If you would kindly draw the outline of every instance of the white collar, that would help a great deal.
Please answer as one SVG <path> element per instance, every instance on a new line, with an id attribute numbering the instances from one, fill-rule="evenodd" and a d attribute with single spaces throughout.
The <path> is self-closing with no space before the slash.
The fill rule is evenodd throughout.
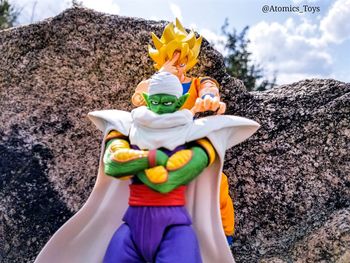
<path id="1" fill-rule="evenodd" d="M 163 129 L 174 128 L 180 126 L 186 125 L 193 122 L 193 116 L 190 110 L 185 109 L 177 111 L 173 113 L 163 114 L 157 114 L 148 109 L 148 108 L 144 106 L 135 109 L 131 112 L 131 116 L 133 121 L 136 125 L 150 128 L 155 129 Z"/>

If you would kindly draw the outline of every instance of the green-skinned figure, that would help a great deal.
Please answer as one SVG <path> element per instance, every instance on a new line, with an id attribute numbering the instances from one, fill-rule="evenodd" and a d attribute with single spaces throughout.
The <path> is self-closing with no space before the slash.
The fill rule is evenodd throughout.
<path id="1" fill-rule="evenodd" d="M 37 259 L 37 263 L 46 262 L 56 263 L 63 262 L 107 262 L 186 262 L 191 263 L 206 262 L 234 263 L 221 223 L 219 202 L 221 173 L 226 150 L 248 138 L 258 129 L 259 125 L 251 120 L 234 116 L 212 116 L 194 120 L 192 112 L 187 109 L 180 109 L 185 102 L 188 94 L 182 95 L 183 89 L 177 77 L 167 71 L 152 75 L 148 93 L 143 95 L 147 105 L 134 109 L 131 113 L 117 110 L 90 112 L 89 117 L 104 134 L 99 172 L 94 190 L 83 208 L 55 234 L 45 247 Z"/>

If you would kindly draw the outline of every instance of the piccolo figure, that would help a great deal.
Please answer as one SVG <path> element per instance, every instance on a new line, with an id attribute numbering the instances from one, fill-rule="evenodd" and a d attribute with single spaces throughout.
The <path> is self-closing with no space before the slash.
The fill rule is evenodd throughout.
<path id="1" fill-rule="evenodd" d="M 189 94 L 187 99 L 182 108 L 191 110 L 193 114 L 209 111 L 219 114 L 223 114 L 226 109 L 225 103 L 220 100 L 219 85 L 217 81 L 209 76 L 197 77 L 191 77 L 187 76 L 187 72 L 197 64 L 202 40 L 201 36 L 196 38 L 194 31 L 187 32 L 178 19 L 176 19 L 176 23 L 169 23 L 165 28 L 160 39 L 153 33 L 151 33 L 154 47 L 149 46 L 148 51 L 150 58 L 155 62 L 154 67 L 161 72 L 169 72 L 177 76 L 182 85 L 182 94 Z M 234 209 L 232 200 L 229 194 L 228 178 L 223 172 L 221 176 L 220 205 L 222 224 L 228 243 L 232 245 L 234 230 Z M 149 80 L 143 80 L 137 87 L 132 97 L 132 103 L 136 106 L 142 106 L 147 105 L 142 95 L 148 92 Z"/>
<path id="2" fill-rule="evenodd" d="M 181 109 L 189 94 L 182 94 L 182 85 L 176 76 L 167 72 L 161 72 L 151 77 L 148 93 L 143 95 L 147 106 L 138 107 L 131 112 L 108 110 L 89 113 L 90 120 L 104 133 L 99 171 L 95 186 L 88 200 L 81 210 L 62 227 L 56 233 L 46 245 L 36 260 L 37 263 L 48 262 L 52 263 L 141 262 L 183 262 L 194 263 L 201 262 L 210 263 L 214 262 L 227 263 L 234 261 L 221 224 L 219 204 L 220 175 L 226 150 L 248 138 L 259 128 L 259 124 L 246 118 L 225 115 L 194 119 L 191 110 Z"/>

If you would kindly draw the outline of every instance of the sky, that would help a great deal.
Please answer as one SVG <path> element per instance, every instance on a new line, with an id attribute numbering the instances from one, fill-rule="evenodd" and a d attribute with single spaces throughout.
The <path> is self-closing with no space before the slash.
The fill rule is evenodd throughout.
<path id="1" fill-rule="evenodd" d="M 192 28 L 201 34 L 221 52 L 226 53 L 221 42 L 226 40 L 221 31 L 222 26 L 227 17 L 229 24 L 229 29 L 235 28 L 239 33 L 245 26 L 250 26 L 247 36 L 250 41 L 249 50 L 252 54 L 253 63 L 261 65 L 267 79 L 272 79 L 275 73 L 277 77 L 277 84 L 286 84 L 307 78 L 331 78 L 350 83 L 350 0 L 190 0 L 146 0 L 81 0 L 77 0 L 85 6 L 102 12 L 124 16 L 138 17 L 153 20 L 161 20 L 174 21 L 177 16 L 186 28 Z M 72 0 L 10 0 L 9 2 L 22 11 L 18 20 L 18 24 L 26 24 L 57 15 L 72 4 Z"/>

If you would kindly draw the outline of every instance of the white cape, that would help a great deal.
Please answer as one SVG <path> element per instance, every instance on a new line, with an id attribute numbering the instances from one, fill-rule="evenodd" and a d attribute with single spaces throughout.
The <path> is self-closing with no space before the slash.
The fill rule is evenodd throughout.
<path id="1" fill-rule="evenodd" d="M 134 129 L 137 125 L 141 127 L 148 124 L 142 122 L 142 117 L 149 118 L 148 123 L 155 129 L 159 129 L 163 131 L 153 137 L 152 146 L 168 142 L 175 142 L 165 146 L 170 150 L 183 143 L 206 137 L 210 140 L 216 150 L 217 154 L 215 162 L 204 170 L 201 175 L 188 185 L 186 195 L 186 207 L 192 218 L 194 228 L 198 238 L 201 252 L 204 263 L 232 263 L 234 260 L 226 240 L 221 221 L 219 201 L 220 181 L 225 151 L 229 148 L 243 141 L 249 137 L 260 127 L 258 123 L 242 117 L 221 115 L 192 120 L 192 115 L 187 110 L 179 111 L 181 116 L 174 115 L 176 121 L 165 123 L 166 128 L 162 129 L 162 124 L 151 115 L 143 116 L 144 108 L 140 107 L 131 113 L 123 111 L 110 110 L 91 112 L 88 116 L 99 129 L 104 132 L 104 139 L 110 130 L 116 130 L 127 136 L 130 136 L 131 143 L 142 143 L 142 138 L 138 137 Z M 104 149 L 104 140 L 103 139 L 98 177 L 96 183 L 90 196 L 82 208 L 54 234 L 42 250 L 36 259 L 35 263 L 97 263 L 102 261 L 110 240 L 115 231 L 122 223 L 122 218 L 128 206 L 129 188 L 129 182 L 115 179 L 104 174 L 102 160 Z M 175 124 L 180 137 L 164 140 L 167 129 L 171 130 Z M 142 148 L 147 149 L 149 145 L 138 145 Z M 186 119 L 183 124 L 181 119 Z"/>

